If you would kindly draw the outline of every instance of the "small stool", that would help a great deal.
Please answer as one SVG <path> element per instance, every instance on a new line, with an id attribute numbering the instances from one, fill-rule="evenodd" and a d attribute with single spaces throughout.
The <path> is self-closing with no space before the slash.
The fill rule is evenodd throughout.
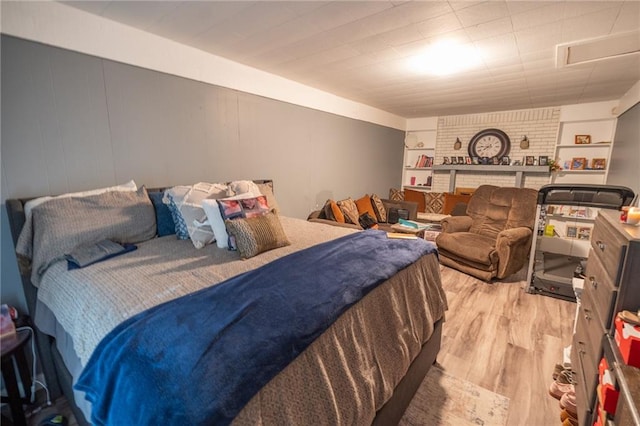
<path id="1" fill-rule="evenodd" d="M 13 423 L 15 426 L 26 425 L 25 414 L 23 408 L 23 404 L 28 404 L 31 396 L 31 378 L 28 364 L 24 349 L 24 347 L 31 337 L 29 330 L 17 331 L 15 335 L 10 337 L 5 337 L 0 340 L 1 354 L 1 369 L 8 395 L 1 398 L 2 402 L 8 402 L 10 407 Z M 18 368 L 18 373 L 23 386 L 25 396 L 21 397 L 16 377 L 16 373 L 13 362 L 14 358 Z"/>

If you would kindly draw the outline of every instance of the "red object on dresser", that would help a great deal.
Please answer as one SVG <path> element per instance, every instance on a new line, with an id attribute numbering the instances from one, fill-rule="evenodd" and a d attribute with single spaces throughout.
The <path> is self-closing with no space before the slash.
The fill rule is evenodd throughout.
<path id="1" fill-rule="evenodd" d="M 611 373 L 606 359 L 603 357 L 599 364 L 599 374 L 598 376 L 599 382 L 597 391 L 600 407 L 609 414 L 614 415 L 616 410 L 619 394 L 619 390 L 617 390 L 613 382 Z"/>
<path id="2" fill-rule="evenodd" d="M 640 326 L 635 326 L 622 320 L 616 316 L 615 323 L 615 340 L 620 350 L 622 356 L 626 364 L 635 367 L 640 368 Z"/>

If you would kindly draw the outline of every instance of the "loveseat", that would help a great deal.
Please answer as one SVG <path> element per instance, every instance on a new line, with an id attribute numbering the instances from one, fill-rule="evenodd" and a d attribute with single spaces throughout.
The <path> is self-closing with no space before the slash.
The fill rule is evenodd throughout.
<path id="1" fill-rule="evenodd" d="M 376 220 L 378 225 L 378 229 L 393 233 L 392 227 L 393 223 L 389 223 L 389 212 L 393 209 L 403 209 L 408 211 L 408 220 L 417 220 L 418 203 L 410 201 L 397 201 L 386 199 L 379 199 L 384 209 L 384 215 L 381 217 L 386 220 L 379 220 L 382 218 L 376 213 Z M 359 224 L 343 222 L 338 221 L 328 217 L 327 209 L 330 209 L 330 200 L 326 200 L 328 201 L 322 209 L 311 212 L 307 219 L 307 221 L 354 229 L 363 229 Z"/>

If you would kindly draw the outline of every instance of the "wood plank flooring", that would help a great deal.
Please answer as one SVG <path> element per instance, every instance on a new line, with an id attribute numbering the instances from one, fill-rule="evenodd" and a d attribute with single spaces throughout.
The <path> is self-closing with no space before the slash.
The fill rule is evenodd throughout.
<path id="1" fill-rule="evenodd" d="M 547 425 L 560 424 L 558 401 L 548 395 L 554 364 L 562 362 L 563 349 L 571 343 L 576 304 L 544 296 L 525 293 L 526 270 L 507 279 L 489 284 L 441 265 L 442 278 L 449 304 L 449 308 L 443 330 L 442 348 L 437 360 L 447 373 L 507 397 L 510 401 L 508 425 Z"/>
<path id="2" fill-rule="evenodd" d="M 437 361 L 447 373 L 502 395 L 510 398 L 508 425 L 542 426 L 560 424 L 558 402 L 547 394 L 555 364 L 562 361 L 564 347 L 570 345 L 576 304 L 544 296 L 528 294 L 524 291 L 526 274 L 524 270 L 508 279 L 488 284 L 449 268 L 441 266 L 443 285 L 447 295 L 449 308 L 444 326 L 442 348 Z M 71 418 L 70 410 L 62 397 L 53 408 Z M 45 413 L 32 417 L 29 425 L 36 425 Z M 75 425 L 75 419 L 71 419 L 70 425 Z"/>

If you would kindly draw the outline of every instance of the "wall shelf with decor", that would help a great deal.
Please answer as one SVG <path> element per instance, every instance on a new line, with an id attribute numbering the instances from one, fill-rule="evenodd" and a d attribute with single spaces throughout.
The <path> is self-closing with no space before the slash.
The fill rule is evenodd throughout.
<path id="1" fill-rule="evenodd" d="M 562 169 L 551 175 L 551 183 L 569 183 L 602 184 L 606 183 L 606 179 L 616 121 L 615 117 L 589 120 L 560 122 L 557 141 L 553 157 Z"/>
<path id="2" fill-rule="evenodd" d="M 418 190 L 429 191 L 431 188 L 433 178 L 432 173 L 435 155 L 436 130 L 425 130 L 421 131 L 413 131 L 407 132 L 405 139 L 404 160 L 402 178 L 402 187 Z"/>
<path id="3" fill-rule="evenodd" d="M 522 187 L 525 174 L 549 174 L 550 172 L 548 166 L 521 166 L 499 165 L 437 165 L 433 166 L 433 171 L 449 171 L 450 175 L 449 184 L 449 192 L 455 192 L 457 172 L 469 172 L 500 173 L 513 174 L 515 179 L 514 184 L 515 187 Z"/>

